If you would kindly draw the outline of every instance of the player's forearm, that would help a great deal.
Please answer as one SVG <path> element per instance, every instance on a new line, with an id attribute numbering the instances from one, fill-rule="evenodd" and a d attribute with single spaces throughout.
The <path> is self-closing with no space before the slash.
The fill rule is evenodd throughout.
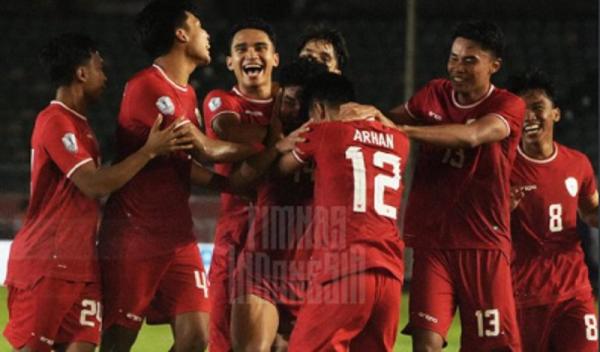
<path id="1" fill-rule="evenodd" d="M 289 175 L 293 173 L 302 167 L 302 164 L 293 156 L 292 151 L 283 155 L 279 160 L 274 170 L 280 175 Z"/>
<path id="2" fill-rule="evenodd" d="M 580 209 L 579 213 L 582 220 L 583 221 L 589 226 L 598 228 L 599 226 L 598 213 L 598 207 L 595 208 L 583 211 Z"/>
<path id="3" fill-rule="evenodd" d="M 232 142 L 246 144 L 259 143 L 263 142 L 267 134 L 267 129 L 266 127 L 248 123 L 241 123 L 230 127 L 225 140 Z"/>
<path id="4" fill-rule="evenodd" d="M 443 147 L 454 148 L 472 148 L 482 144 L 476 133 L 467 125 L 457 124 L 445 124 L 447 125 L 429 126 L 403 126 L 402 128 L 409 137 L 420 142 L 423 142 Z"/>
<path id="5" fill-rule="evenodd" d="M 257 153 L 256 147 L 248 144 L 243 144 L 217 140 L 213 140 L 203 144 L 201 155 L 203 155 L 205 160 L 213 162 L 237 162 L 242 161 Z"/>
<path id="6" fill-rule="evenodd" d="M 280 154 L 274 146 L 266 149 L 256 155 L 251 157 L 242 163 L 234 172 L 229 175 L 229 181 L 230 189 L 234 192 L 241 192 L 241 194 L 257 184 L 260 179 L 265 175 L 267 171 Z"/>

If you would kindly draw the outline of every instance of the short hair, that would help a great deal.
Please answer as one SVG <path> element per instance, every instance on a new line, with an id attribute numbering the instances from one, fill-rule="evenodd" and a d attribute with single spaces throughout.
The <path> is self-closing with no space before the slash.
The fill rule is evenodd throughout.
<path id="1" fill-rule="evenodd" d="M 329 27 L 323 24 L 321 24 L 314 26 L 309 26 L 305 31 L 300 38 L 299 45 L 297 49 L 297 54 L 299 54 L 307 43 L 311 41 L 324 41 L 329 43 L 333 46 L 335 53 L 338 65 L 341 71 L 345 66 L 349 59 L 349 51 L 348 51 L 345 39 L 339 30 Z"/>
<path id="2" fill-rule="evenodd" d="M 200 18 L 200 12 L 198 4 L 192 0 L 153 0 L 145 6 L 135 19 L 136 34 L 136 38 L 143 48 L 153 59 L 169 52 L 175 40 L 175 30 L 183 25 L 187 17 L 186 11 Z"/>
<path id="3" fill-rule="evenodd" d="M 459 37 L 465 38 L 477 42 L 483 50 L 491 51 L 498 59 L 504 55 L 504 49 L 505 45 L 504 40 L 504 35 L 500 27 L 494 22 L 483 20 L 475 20 L 473 21 L 461 22 L 456 25 L 453 32 L 452 39 L 453 40 Z"/>
<path id="4" fill-rule="evenodd" d="M 303 104 L 305 104 L 306 110 L 315 102 L 318 101 L 331 106 L 338 106 L 345 103 L 350 102 L 355 100 L 355 91 L 352 82 L 342 75 L 329 72 L 326 72 L 318 75 L 311 79 L 304 88 L 302 96 Z"/>
<path id="5" fill-rule="evenodd" d="M 242 30 L 247 29 L 254 29 L 262 31 L 266 33 L 269 39 L 272 43 L 275 51 L 277 47 L 277 38 L 272 26 L 261 18 L 248 18 L 243 21 L 236 24 L 230 29 L 228 44 L 230 49 L 235 35 Z"/>
<path id="6" fill-rule="evenodd" d="M 292 86 L 300 86 L 304 87 L 312 78 L 322 73 L 328 72 L 328 69 L 326 65 L 306 58 L 298 58 L 281 68 L 279 72 L 279 83 L 281 87 Z"/>
<path id="7" fill-rule="evenodd" d="M 95 41 L 88 36 L 83 34 L 73 33 L 63 33 L 51 39 L 42 49 L 39 54 L 39 59 L 43 67 L 48 70 L 51 82 L 58 86 L 69 85 L 73 80 L 75 72 L 78 67 L 87 63 L 91 58 L 93 53 L 98 51 L 98 47 Z"/>
<path id="8" fill-rule="evenodd" d="M 547 73 L 536 67 L 530 69 L 509 77 L 508 84 L 509 90 L 515 94 L 519 95 L 530 90 L 542 90 L 554 104 L 555 98 L 555 89 L 553 81 Z"/>

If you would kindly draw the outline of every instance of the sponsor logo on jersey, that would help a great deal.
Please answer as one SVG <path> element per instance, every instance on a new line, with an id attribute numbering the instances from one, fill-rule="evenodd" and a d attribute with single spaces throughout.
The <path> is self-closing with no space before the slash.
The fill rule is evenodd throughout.
<path id="1" fill-rule="evenodd" d="M 246 110 L 245 109 L 244 114 L 252 116 L 256 116 L 258 117 L 263 116 L 263 113 L 260 111 L 256 111 Z"/>
<path id="2" fill-rule="evenodd" d="M 175 112 L 175 106 L 171 98 L 167 96 L 162 96 L 157 99 L 157 100 L 155 104 L 158 109 L 163 115 L 168 116 L 173 115 Z"/>
<path id="3" fill-rule="evenodd" d="M 66 133 L 62 138 L 62 142 L 66 150 L 72 153 L 76 153 L 78 150 L 77 140 L 74 134 L 72 133 Z"/>
<path id="4" fill-rule="evenodd" d="M 39 339 L 41 342 L 46 344 L 50 346 L 53 346 L 54 344 L 54 340 L 51 339 L 44 336 L 40 336 Z"/>
<path id="5" fill-rule="evenodd" d="M 208 104 L 209 109 L 213 112 L 219 108 L 222 104 L 222 101 L 220 97 L 214 97 L 212 98 L 211 98 Z"/>
<path id="6" fill-rule="evenodd" d="M 569 178 L 565 179 L 565 185 L 568 192 L 572 197 L 576 197 L 578 190 L 578 184 L 577 180 L 573 177 L 567 177 Z"/>
<path id="7" fill-rule="evenodd" d="M 423 312 L 418 312 L 418 316 L 428 321 L 436 324 L 438 323 L 438 319 L 436 318 L 435 317 Z"/>
<path id="8" fill-rule="evenodd" d="M 433 118 L 434 120 L 438 121 L 442 121 L 443 117 L 440 115 L 432 111 L 429 111 L 428 114 L 428 116 Z"/>

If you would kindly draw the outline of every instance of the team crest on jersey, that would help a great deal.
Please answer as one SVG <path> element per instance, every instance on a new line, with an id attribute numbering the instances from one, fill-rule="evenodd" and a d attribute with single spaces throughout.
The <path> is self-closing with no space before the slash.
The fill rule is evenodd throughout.
<path id="1" fill-rule="evenodd" d="M 158 109 L 163 115 L 168 116 L 173 115 L 175 112 L 175 106 L 173 102 L 169 96 L 160 96 L 162 97 L 158 98 L 155 104 Z"/>
<path id="2" fill-rule="evenodd" d="M 72 153 L 76 153 L 78 149 L 77 139 L 73 133 L 66 133 L 62 138 L 62 142 L 66 150 Z"/>
<path id="3" fill-rule="evenodd" d="M 222 104 L 222 101 L 220 97 L 214 97 L 209 101 L 208 105 L 209 109 L 213 112 L 219 108 Z"/>
<path id="4" fill-rule="evenodd" d="M 565 185 L 568 192 L 572 197 L 575 197 L 577 195 L 578 189 L 578 184 L 577 180 L 573 177 L 567 177 L 569 178 L 565 179 Z"/>

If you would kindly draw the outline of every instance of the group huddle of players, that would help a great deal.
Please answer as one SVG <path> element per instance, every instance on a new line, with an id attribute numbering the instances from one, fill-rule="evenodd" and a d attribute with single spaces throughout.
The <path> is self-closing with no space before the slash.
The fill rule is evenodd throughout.
<path id="1" fill-rule="evenodd" d="M 31 196 L 26 222 L 11 246 L 7 279 L 10 320 L 3 334 L 16 351 L 94 351 L 130 351 L 144 320 L 150 324 L 171 324 L 174 340 L 172 351 L 301 351 L 393 351 L 398 328 L 404 271 L 403 259 L 404 241 L 414 249 L 414 266 L 410 289 L 410 318 L 403 332 L 412 336 L 414 351 L 441 351 L 457 307 L 461 316 L 461 349 L 465 351 L 597 351 L 598 332 L 593 297 L 576 228 L 577 213 L 587 224 L 597 227 L 598 196 L 593 169 L 585 155 L 554 142 L 553 129 L 560 116 L 550 79 L 538 69 L 512 77 L 510 91 L 495 87 L 490 79 L 502 66 L 504 39 L 499 26 L 487 21 L 460 22 L 454 30 L 445 79 L 434 79 L 417 91 L 409 101 L 384 114 L 374 107 L 355 103 L 354 85 L 342 74 L 349 55 L 340 32 L 324 27 L 311 28 L 298 44 L 298 59 L 280 68 L 277 84 L 272 81 L 272 70 L 279 65 L 276 37 L 268 24 L 254 18 L 232 28 L 226 65 L 238 81 L 231 90 L 214 90 L 205 97 L 201 114 L 194 89 L 188 82 L 191 72 L 210 63 L 209 36 L 200 23 L 200 13 L 192 1 L 152 0 L 136 17 L 137 38 L 154 63 L 128 80 L 122 98 L 116 135 L 117 159 L 112 166 L 102 166 L 97 142 L 85 116 L 88 106 L 99 98 L 107 81 L 95 42 L 83 34 L 63 34 L 50 41 L 39 56 L 57 87 L 55 99 L 37 116 L 31 140 Z M 209 279 L 205 274 L 195 238 L 189 200 L 191 184 L 222 192 Z M 413 179 L 404 199 L 405 180 L 410 173 Z M 98 198 L 109 196 L 101 213 Z"/>

